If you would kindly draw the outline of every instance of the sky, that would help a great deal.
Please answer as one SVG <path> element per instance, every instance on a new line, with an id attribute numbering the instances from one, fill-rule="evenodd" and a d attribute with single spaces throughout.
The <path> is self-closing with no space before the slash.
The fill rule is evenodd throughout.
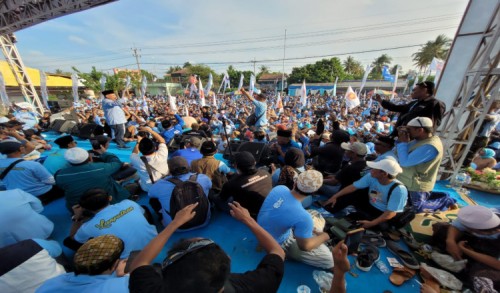
<path id="1" fill-rule="evenodd" d="M 138 48 L 140 67 L 161 77 L 170 66 L 181 65 L 186 62 L 209 65 L 218 73 L 224 72 L 230 64 L 238 70 L 253 70 L 265 66 L 276 72 L 290 72 L 294 68 L 326 58 L 337 57 L 343 61 L 350 55 L 365 66 L 382 54 L 386 53 L 393 58 L 392 65 L 400 64 L 405 72 L 414 67 L 411 55 L 419 50 L 419 46 L 441 34 L 453 38 L 467 5 L 468 0 L 421 0 L 417 1 L 385 0 L 257 0 L 250 1 L 232 0 L 193 0 L 189 1 L 171 0 L 121 0 L 84 11 L 54 19 L 17 32 L 17 45 L 26 66 L 52 72 L 58 69 L 72 73 L 72 65 L 82 71 L 89 71 L 93 65 L 100 71 L 111 73 L 113 68 L 138 69 L 132 48 Z"/>

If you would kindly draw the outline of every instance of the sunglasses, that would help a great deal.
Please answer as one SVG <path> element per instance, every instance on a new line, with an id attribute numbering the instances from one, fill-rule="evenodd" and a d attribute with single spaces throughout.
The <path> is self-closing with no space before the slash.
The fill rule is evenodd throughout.
<path id="1" fill-rule="evenodd" d="M 162 264 L 162 269 L 164 269 L 171 265 L 186 255 L 193 252 L 201 249 L 215 243 L 212 240 L 208 239 L 202 239 L 200 240 L 191 242 L 187 249 L 179 251 L 173 254 L 169 257 L 164 260 Z"/>

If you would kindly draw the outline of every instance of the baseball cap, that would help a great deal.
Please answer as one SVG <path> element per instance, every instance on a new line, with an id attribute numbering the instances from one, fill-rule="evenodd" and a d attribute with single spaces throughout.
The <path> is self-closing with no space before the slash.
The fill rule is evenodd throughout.
<path id="1" fill-rule="evenodd" d="M 384 159 L 377 162 L 372 161 L 368 161 L 366 162 L 367 166 L 373 169 L 381 170 L 391 175 L 396 176 L 401 173 L 403 171 L 399 164 L 395 160 L 391 159 Z"/>
<path id="2" fill-rule="evenodd" d="M 200 138 L 194 136 L 192 137 L 188 140 L 191 145 L 196 148 L 200 149 L 202 142 Z"/>
<path id="3" fill-rule="evenodd" d="M 250 167 L 255 165 L 256 163 L 256 161 L 254 157 L 251 153 L 247 151 L 239 152 L 235 159 L 235 162 L 238 168 L 245 167 Z"/>
<path id="4" fill-rule="evenodd" d="M 75 254 L 74 259 L 75 270 L 80 274 L 84 274 L 93 275 L 98 274 L 107 269 L 119 258 L 124 249 L 124 244 L 121 239 L 113 235 L 102 235 L 89 240 L 80 247 Z"/>
<path id="5" fill-rule="evenodd" d="M 178 156 L 177 156 L 168 160 L 168 165 L 169 169 L 173 176 L 174 175 L 178 175 L 185 174 L 189 172 L 189 165 L 187 161 L 184 157 Z"/>
<path id="6" fill-rule="evenodd" d="M 341 148 L 343 148 L 345 150 L 349 150 L 357 154 L 358 155 L 363 156 L 367 154 L 367 148 L 365 144 L 363 143 L 357 142 L 351 143 L 347 143 L 343 142 L 345 143 L 341 143 Z"/>
<path id="7" fill-rule="evenodd" d="M 427 117 L 417 117 L 413 119 L 407 124 L 407 126 L 414 127 L 420 127 L 418 128 L 426 127 L 431 128 L 433 127 L 433 123 L 431 119 Z"/>
<path id="8" fill-rule="evenodd" d="M 457 216 L 457 220 L 463 225 L 468 228 L 480 230 L 486 230 L 495 228 L 500 225 L 500 220 L 499 216 L 495 214 L 492 210 L 483 206 L 476 205 L 474 206 L 466 206 L 460 209 Z"/>
<path id="9" fill-rule="evenodd" d="M 315 170 L 308 170 L 306 171 L 301 173 L 298 177 L 296 182 L 296 186 L 298 190 L 304 193 L 311 193 L 315 192 L 322 186 L 323 182 L 323 175 L 319 172 Z"/>
<path id="10" fill-rule="evenodd" d="M 82 148 L 77 147 L 69 149 L 65 152 L 64 158 L 71 164 L 80 164 L 84 162 L 88 159 L 89 155 L 89 153 L 85 150 Z"/>

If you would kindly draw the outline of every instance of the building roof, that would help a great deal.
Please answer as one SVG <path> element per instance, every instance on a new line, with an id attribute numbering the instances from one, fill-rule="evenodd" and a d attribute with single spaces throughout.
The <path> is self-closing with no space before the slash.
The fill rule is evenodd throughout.
<path id="1" fill-rule="evenodd" d="M 72 81 L 71 76 L 66 76 L 58 74 L 52 74 L 46 73 L 47 79 L 47 87 L 72 87 Z M 11 86 L 15 87 L 19 86 L 11 69 L 6 61 L 0 61 L 0 71 L 4 78 L 5 82 L 5 86 Z M 40 86 L 40 70 L 33 68 L 27 68 L 28 74 L 34 86 Z"/>
<path id="2" fill-rule="evenodd" d="M 183 69 L 176 71 L 172 72 L 171 75 L 185 75 L 189 74 L 188 69 L 189 68 L 183 68 Z"/>
<path id="3" fill-rule="evenodd" d="M 281 80 L 282 78 L 282 74 L 280 73 L 277 74 L 263 73 L 259 78 L 258 80 L 260 81 L 273 80 Z M 286 80 L 287 76 L 285 73 L 285 78 Z"/>

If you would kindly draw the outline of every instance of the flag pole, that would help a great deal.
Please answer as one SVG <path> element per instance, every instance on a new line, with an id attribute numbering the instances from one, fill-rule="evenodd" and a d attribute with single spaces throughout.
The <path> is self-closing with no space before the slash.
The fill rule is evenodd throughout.
<path id="1" fill-rule="evenodd" d="M 285 69 L 285 65 L 286 47 L 286 42 L 287 30 L 285 29 L 284 39 L 283 56 L 282 79 L 281 95 L 283 96 L 284 94 L 284 78 L 285 72 L 284 74 Z"/>

